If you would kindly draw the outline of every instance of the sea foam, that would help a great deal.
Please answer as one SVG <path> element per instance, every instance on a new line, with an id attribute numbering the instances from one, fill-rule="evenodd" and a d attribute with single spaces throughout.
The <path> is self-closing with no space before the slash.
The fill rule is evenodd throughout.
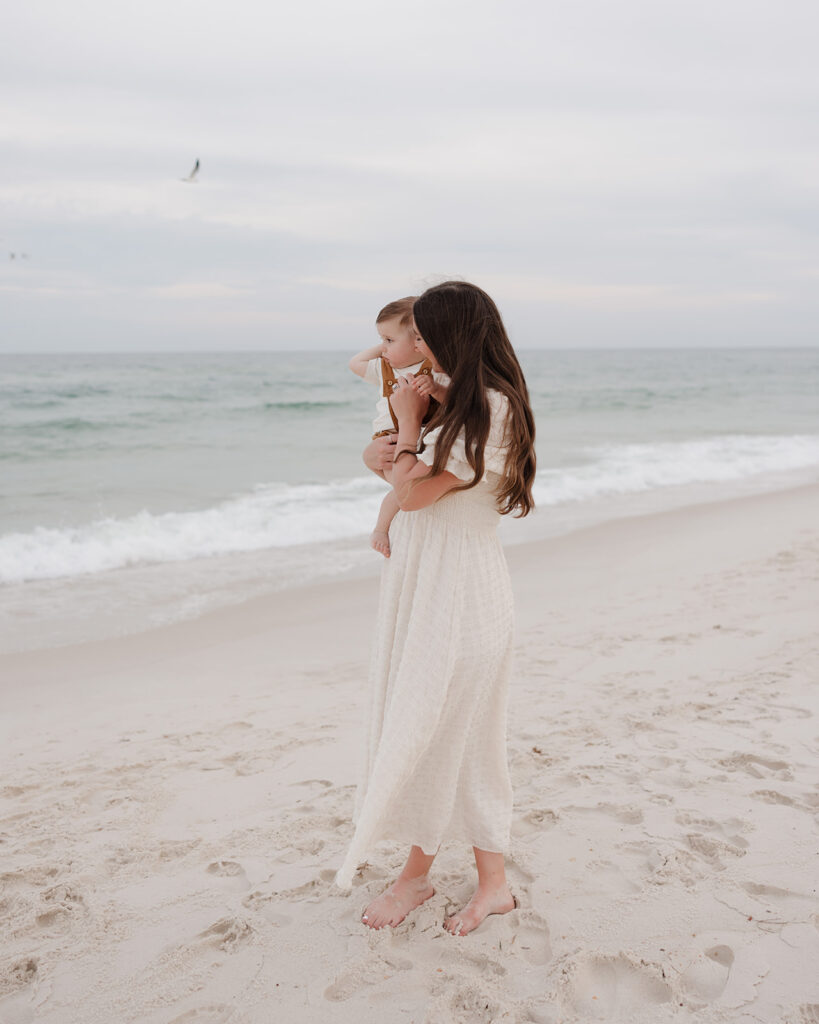
<path id="1" fill-rule="evenodd" d="M 729 435 L 688 441 L 624 444 L 591 447 L 584 450 L 590 461 L 584 465 L 559 468 L 542 468 L 537 475 L 535 497 L 539 505 L 553 505 L 698 483 L 727 483 L 765 474 L 786 472 L 819 466 L 819 437 L 810 435 L 782 436 Z"/>
<path id="2" fill-rule="evenodd" d="M 146 511 L 128 517 L 99 519 L 80 526 L 39 528 L 0 536 L 0 582 L 8 584 L 89 574 L 139 564 L 175 562 L 211 556 L 324 542 L 363 535 L 371 529 L 386 487 L 375 475 L 321 484 L 267 484 L 206 509 L 156 514 Z M 819 437 L 808 435 L 782 436 L 730 435 L 690 441 L 598 446 L 584 449 L 584 464 L 540 469 L 535 489 L 536 504 L 541 508 L 699 483 L 727 483 L 760 475 L 819 467 Z"/>
<path id="3" fill-rule="evenodd" d="M 285 485 L 277 484 L 259 486 L 251 493 L 234 497 L 216 506 L 200 510 L 154 514 L 144 511 L 129 517 L 100 519 L 84 525 L 59 528 L 38 527 L 28 532 L 11 533 L 0 537 L 0 583 L 11 583 L 94 573 L 141 563 L 177 562 L 195 558 L 322 542 L 363 534 L 373 525 L 386 488 L 380 479 L 373 476 L 322 484 Z"/>

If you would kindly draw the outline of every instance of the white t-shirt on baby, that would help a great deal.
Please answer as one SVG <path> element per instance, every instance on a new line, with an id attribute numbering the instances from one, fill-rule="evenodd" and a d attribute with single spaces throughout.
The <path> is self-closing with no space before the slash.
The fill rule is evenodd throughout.
<path id="1" fill-rule="evenodd" d="M 373 434 L 386 430 L 394 429 L 394 424 L 391 416 L 387 397 L 381 394 L 376 405 L 377 414 L 373 422 Z M 381 368 L 382 362 L 379 357 L 368 361 L 363 379 L 368 382 L 377 385 L 380 391 L 383 391 L 383 382 Z M 423 364 L 423 360 L 410 366 L 401 368 L 394 368 L 396 375 L 401 376 L 417 373 Z M 432 376 L 437 383 L 448 386 L 451 380 L 445 373 L 433 372 Z"/>

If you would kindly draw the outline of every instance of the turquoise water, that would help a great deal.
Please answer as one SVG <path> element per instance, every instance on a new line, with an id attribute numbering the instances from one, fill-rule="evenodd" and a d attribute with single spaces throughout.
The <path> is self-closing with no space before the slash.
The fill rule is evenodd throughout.
<path id="1" fill-rule="evenodd" d="M 144 594 L 159 605 L 187 579 L 187 595 L 197 607 L 231 581 L 217 601 L 346 570 L 368 556 L 365 539 L 385 486 L 362 465 L 359 455 L 369 436 L 376 391 L 348 371 L 346 353 L 0 356 L 0 598 L 27 607 L 37 621 L 44 602 L 53 610 L 69 583 L 99 591 L 154 574 Z M 545 351 L 521 353 L 538 427 L 537 523 L 545 534 L 628 510 L 677 504 L 721 496 L 739 488 L 745 493 L 819 477 L 819 349 L 793 350 L 719 350 Z M 266 572 L 243 588 L 240 560 L 254 555 L 254 574 L 263 555 Z M 161 588 L 162 567 L 174 566 L 172 586 Z"/>

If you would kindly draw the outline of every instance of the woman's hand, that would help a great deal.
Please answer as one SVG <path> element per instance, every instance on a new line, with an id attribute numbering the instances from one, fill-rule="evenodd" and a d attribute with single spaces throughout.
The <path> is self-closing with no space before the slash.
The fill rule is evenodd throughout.
<path id="1" fill-rule="evenodd" d="M 385 470 L 391 470 L 395 451 L 397 435 L 393 434 L 383 436 L 375 439 L 365 448 L 362 456 L 365 464 L 368 468 L 379 475 L 383 476 Z"/>
<path id="2" fill-rule="evenodd" d="M 399 377 L 389 400 L 399 422 L 417 423 L 419 428 L 429 405 L 429 395 L 420 392 L 415 385 L 415 379 L 411 374 L 408 378 Z"/>

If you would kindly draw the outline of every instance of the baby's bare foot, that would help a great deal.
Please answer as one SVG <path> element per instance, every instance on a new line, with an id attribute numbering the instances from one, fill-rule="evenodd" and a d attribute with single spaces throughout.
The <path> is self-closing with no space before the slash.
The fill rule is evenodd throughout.
<path id="1" fill-rule="evenodd" d="M 434 890 L 426 875 L 419 878 L 409 879 L 400 878 L 368 905 L 362 916 L 362 922 L 368 926 L 377 930 L 386 926 L 395 927 L 414 909 L 434 895 Z"/>
<path id="2" fill-rule="evenodd" d="M 494 914 L 504 914 L 516 908 L 517 904 L 508 887 L 495 890 L 483 890 L 478 888 L 467 905 L 458 913 L 447 919 L 444 926 L 452 935 L 465 935 L 477 928 L 487 916 Z"/>
<path id="3" fill-rule="evenodd" d="M 389 559 L 391 552 L 389 537 L 388 532 L 375 529 L 371 535 L 370 541 L 372 548 L 380 553 Z"/>

